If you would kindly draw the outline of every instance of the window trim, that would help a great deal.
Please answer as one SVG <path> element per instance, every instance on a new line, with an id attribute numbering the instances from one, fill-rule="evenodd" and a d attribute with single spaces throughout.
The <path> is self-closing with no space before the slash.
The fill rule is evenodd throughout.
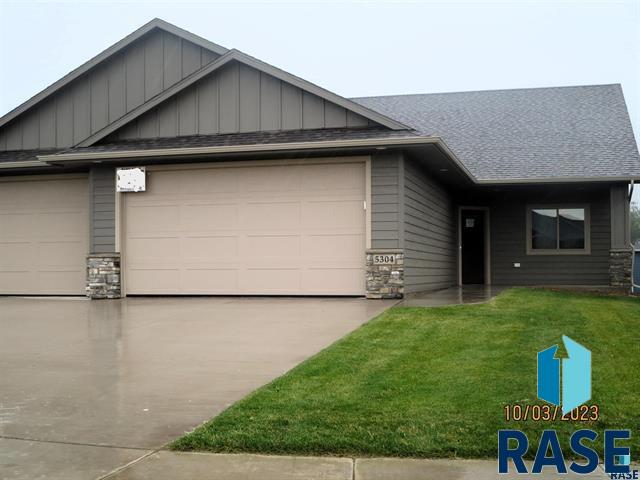
<path id="1" fill-rule="evenodd" d="M 527 255 L 591 255 L 591 233 L 590 206 L 587 204 L 557 204 L 528 204 L 526 207 L 526 251 Z M 558 247 L 554 249 L 532 249 L 532 211 L 536 209 L 579 209 L 584 209 L 585 215 L 585 244 L 583 249 L 561 249 Z M 560 233 L 558 228 L 558 242 Z"/>

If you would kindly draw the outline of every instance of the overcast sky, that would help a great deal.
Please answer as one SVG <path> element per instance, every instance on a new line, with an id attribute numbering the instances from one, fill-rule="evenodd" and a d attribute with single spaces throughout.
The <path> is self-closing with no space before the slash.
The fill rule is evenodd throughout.
<path id="1" fill-rule="evenodd" d="M 622 83 L 637 140 L 640 132 L 640 0 L 573 1 L 431 2 L 303 2 L 221 2 L 209 1 L 97 2 L 89 0 L 61 3 L 0 0 L 0 114 L 5 113 L 154 17 L 159 17 L 226 47 L 234 47 L 346 97 L 375 95 L 615 83 Z"/>

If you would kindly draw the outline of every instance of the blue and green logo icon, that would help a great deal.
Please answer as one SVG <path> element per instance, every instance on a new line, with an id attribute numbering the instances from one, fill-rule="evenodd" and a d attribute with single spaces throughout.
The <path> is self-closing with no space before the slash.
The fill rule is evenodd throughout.
<path id="1" fill-rule="evenodd" d="M 568 354 L 568 358 L 555 358 L 558 348 L 557 344 L 537 353 L 537 397 L 556 406 L 561 406 L 563 415 L 578 407 L 591 399 L 591 351 L 564 334 L 562 338 L 564 346 Z"/>

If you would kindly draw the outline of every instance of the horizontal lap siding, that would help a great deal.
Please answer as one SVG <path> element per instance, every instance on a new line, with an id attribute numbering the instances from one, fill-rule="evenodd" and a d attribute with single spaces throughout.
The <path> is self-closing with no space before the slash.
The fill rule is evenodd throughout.
<path id="1" fill-rule="evenodd" d="M 404 160 L 404 216 L 405 288 L 407 293 L 444 288 L 455 284 L 457 263 L 455 248 L 456 229 L 453 202 L 450 194 L 417 165 L 412 161 Z"/>
<path id="2" fill-rule="evenodd" d="M 113 168 L 103 167 L 92 168 L 90 175 L 90 203 L 91 207 L 90 244 L 91 253 L 110 253 L 115 251 L 115 173 Z"/>
<path id="3" fill-rule="evenodd" d="M 371 165 L 371 236 L 373 248 L 400 248 L 399 222 L 400 216 L 400 166 L 402 159 L 399 153 L 385 153 L 372 156 Z"/>
<path id="4" fill-rule="evenodd" d="M 610 281 L 608 276 L 610 239 L 610 211 L 608 186 L 586 193 L 567 193 L 561 196 L 546 197 L 540 202 L 540 195 L 523 193 L 493 204 L 491 208 L 491 261 L 492 283 L 506 285 L 538 285 L 542 284 L 593 285 L 606 285 Z M 591 255 L 526 255 L 526 226 L 527 204 L 559 204 L 582 203 L 590 205 L 591 225 Z M 521 268 L 513 268 L 513 262 L 521 263 Z"/>

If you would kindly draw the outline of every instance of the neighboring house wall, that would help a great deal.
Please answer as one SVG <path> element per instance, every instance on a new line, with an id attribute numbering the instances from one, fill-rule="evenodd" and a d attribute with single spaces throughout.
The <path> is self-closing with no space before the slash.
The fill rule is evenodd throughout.
<path id="1" fill-rule="evenodd" d="M 492 283 L 499 285 L 551 285 L 558 284 L 581 285 L 609 285 L 609 253 L 611 242 L 611 217 L 608 185 L 592 187 L 578 187 L 568 186 L 560 188 L 554 186 L 524 187 L 516 191 L 511 190 L 490 201 L 491 273 Z M 586 255 L 526 255 L 526 226 L 527 204 L 541 204 L 558 205 L 571 204 L 588 204 L 590 208 L 591 253 Z M 520 263 L 520 268 L 515 268 L 513 263 Z M 484 205 L 480 201 L 476 205 Z"/>
<path id="2" fill-rule="evenodd" d="M 90 172 L 89 180 L 90 222 L 90 249 L 91 253 L 115 253 L 115 172 L 114 168 L 108 167 L 93 167 Z"/>
<path id="3" fill-rule="evenodd" d="M 108 137 L 110 140 L 184 136 L 199 134 L 208 134 L 328 128 L 360 127 L 372 124 L 367 119 L 319 97 L 253 68 L 236 62 L 231 62 L 164 102 L 159 106 L 119 129 Z"/>
<path id="4" fill-rule="evenodd" d="M 417 164 L 409 159 L 404 160 L 404 193 L 403 197 L 404 209 L 403 225 L 404 235 L 404 276 L 405 292 L 409 293 L 443 288 L 454 285 L 457 281 L 457 258 L 456 254 L 457 234 L 454 208 L 452 195 Z"/>
<path id="5" fill-rule="evenodd" d="M 208 63 L 219 57 L 219 55 L 165 31 L 155 29 L 121 51 L 104 61 L 45 100 L 19 116 L 0 129 L 0 151 L 57 148 L 65 148 L 75 145 Z"/>

